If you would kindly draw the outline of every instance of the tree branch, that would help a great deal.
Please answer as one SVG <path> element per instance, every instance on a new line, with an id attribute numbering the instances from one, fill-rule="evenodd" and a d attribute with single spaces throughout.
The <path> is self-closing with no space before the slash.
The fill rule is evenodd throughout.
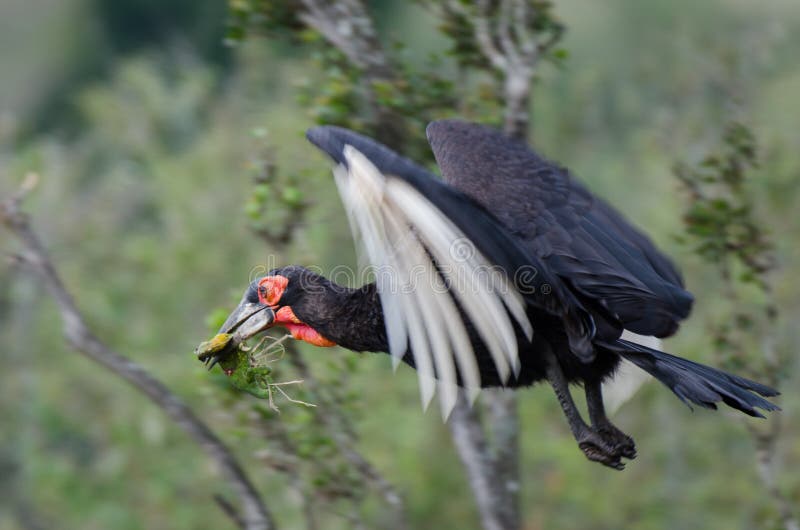
<path id="1" fill-rule="evenodd" d="M 275 528 L 271 515 L 255 488 L 228 448 L 192 411 L 188 406 L 159 381 L 134 362 L 112 350 L 91 332 L 72 297 L 63 284 L 41 241 L 30 225 L 28 216 L 20 210 L 21 200 L 36 186 L 37 176 L 29 174 L 19 192 L 0 204 L 0 222 L 14 234 L 22 245 L 23 251 L 15 260 L 38 275 L 56 302 L 62 318 L 64 337 L 72 348 L 125 380 L 145 395 L 194 440 L 218 466 L 241 501 L 241 528 L 248 530 L 271 530 Z"/>
<path id="2" fill-rule="evenodd" d="M 788 361 L 788 356 L 779 354 L 775 347 L 773 326 L 777 314 L 769 275 L 776 266 L 772 241 L 759 227 L 758 219 L 753 216 L 755 202 L 744 184 L 750 170 L 758 166 L 757 145 L 752 132 L 745 126 L 734 121 L 726 125 L 721 152 L 707 154 L 696 168 L 680 163 L 675 169 L 675 174 L 687 191 L 690 200 L 684 218 L 687 233 L 698 256 L 718 269 L 722 281 L 721 292 L 732 312 L 719 319 L 710 320 L 709 326 L 721 359 L 728 362 L 741 360 L 751 348 L 762 352 L 763 364 L 755 378 L 763 378 L 772 386 L 777 386 Z M 800 523 L 793 513 L 796 503 L 781 491 L 777 483 L 779 443 L 782 428 L 781 415 L 771 415 L 763 424 L 745 423 L 756 447 L 756 469 L 763 486 L 776 505 L 782 526 L 786 530 L 800 530 Z M 764 300 L 753 305 L 741 289 L 750 283 L 761 290 Z M 712 216 L 713 224 L 709 224 L 707 214 L 692 213 L 710 210 L 726 212 L 723 216 Z M 729 326 L 729 322 L 745 322 L 749 324 Z"/>
<path id="3" fill-rule="evenodd" d="M 325 39 L 340 50 L 354 66 L 364 70 L 366 75 L 371 78 L 393 78 L 392 69 L 375 32 L 373 23 L 364 6 L 359 0 L 341 0 L 334 2 L 327 2 L 319 0 L 301 0 L 307 10 L 299 15 L 301 21 L 321 33 Z"/>
<path id="4" fill-rule="evenodd" d="M 514 65 L 518 65 L 522 63 L 522 58 L 518 52 L 516 44 L 512 38 L 510 29 L 511 23 L 511 10 L 512 12 L 511 0 L 502 0 L 499 7 L 497 27 L 497 33 L 504 53 L 508 60 L 509 64 Z M 506 72 L 507 75 L 511 72 Z"/>
<path id="5" fill-rule="evenodd" d="M 519 503 L 519 431 L 516 396 L 510 391 L 486 391 L 482 398 L 486 415 L 483 422 L 476 410 L 471 409 L 464 396 L 460 396 L 448 423 L 456 449 L 465 468 L 480 514 L 483 528 L 487 530 L 515 530 L 521 526 Z M 473 4 L 452 0 L 442 0 L 440 6 L 471 22 L 474 44 L 493 69 L 502 76 L 505 102 L 504 131 L 509 135 L 525 141 L 528 137 L 531 90 L 532 81 L 536 66 L 543 53 L 556 43 L 561 34 L 557 30 L 543 38 L 540 34 L 548 31 L 535 29 L 536 16 L 549 16 L 524 0 L 478 0 Z M 388 139 L 385 130 L 378 132 L 378 139 L 402 152 L 402 131 L 407 117 L 394 115 L 392 109 L 378 105 L 371 85 L 376 81 L 397 79 L 399 72 L 380 47 L 372 21 L 361 0 L 301 0 L 306 11 L 299 17 L 305 24 L 321 33 L 325 39 L 342 52 L 351 64 L 363 70 L 363 76 L 368 86 L 368 102 L 383 127 L 391 127 Z M 379 481 L 373 484 L 383 491 L 389 505 L 397 493 L 382 488 Z M 351 463 L 359 470 L 358 453 L 344 453 Z M 352 448 L 350 444 L 336 440 L 338 448 Z M 322 414 L 320 420 L 331 420 Z"/>
<path id="6" fill-rule="evenodd" d="M 492 389 L 484 396 L 486 408 L 489 412 L 489 422 L 491 433 L 490 446 L 492 462 L 494 467 L 499 495 L 498 504 L 498 509 L 507 524 L 506 528 L 516 528 L 521 526 L 521 516 L 519 499 L 520 483 L 520 453 L 519 439 L 520 431 L 517 394 L 511 389 Z"/>
<path id="7" fill-rule="evenodd" d="M 391 81 L 395 79 L 395 71 L 377 36 L 372 19 L 361 0 L 338 0 L 333 2 L 322 0 L 301 0 L 307 10 L 299 14 L 299 18 L 303 23 L 319 32 L 323 37 L 345 55 L 352 65 L 363 70 L 363 78 L 366 85 L 368 102 L 375 116 L 376 134 L 380 140 L 396 149 L 401 149 L 406 139 L 402 128 L 403 118 L 388 108 L 379 104 L 373 87 L 374 82 Z"/>
<path id="8" fill-rule="evenodd" d="M 218 493 L 214 493 L 213 499 L 223 512 L 235 523 L 237 527 L 243 530 L 247 529 L 246 524 L 234 506 L 222 495 Z"/>
<path id="9" fill-rule="evenodd" d="M 519 522 L 512 519 L 513 515 L 504 510 L 503 490 L 500 484 L 495 462 L 490 458 L 490 451 L 481 419 L 477 410 L 470 405 L 463 392 L 461 391 L 448 422 L 454 444 L 465 469 L 481 519 L 481 524 L 484 530 L 510 530 L 519 527 Z"/>
<path id="10" fill-rule="evenodd" d="M 514 27 L 515 35 L 519 44 L 520 50 L 522 55 L 529 58 L 537 52 L 537 46 L 534 38 L 528 28 L 530 17 L 530 12 L 528 4 L 526 0 L 514 0 Z"/>
<path id="11" fill-rule="evenodd" d="M 482 400 L 487 411 L 486 428 L 492 437 L 488 439 L 478 415 L 469 409 L 463 397 L 459 400 L 450 423 L 450 428 L 460 457 L 466 469 L 485 529 L 513 530 L 521 527 L 521 516 L 519 504 L 519 422 L 516 393 L 504 390 L 488 390 L 483 393 Z M 492 33 L 490 23 L 491 15 L 489 1 L 481 0 L 473 16 L 474 37 L 481 51 L 495 69 L 504 76 L 505 115 L 504 133 L 524 141 L 529 138 L 530 102 L 533 75 L 542 52 L 555 44 L 562 33 L 557 32 L 543 44 L 537 45 L 529 25 L 537 14 L 523 0 L 500 0 L 497 15 L 496 35 Z M 514 19 L 514 40 L 510 30 L 512 12 Z M 501 44 L 502 52 L 494 45 L 498 40 Z"/>
<path id="12" fill-rule="evenodd" d="M 375 488 L 383 498 L 384 502 L 395 512 L 393 527 L 399 530 L 404 530 L 409 527 L 406 516 L 405 504 L 403 498 L 391 483 L 359 452 L 354 447 L 352 430 L 349 426 L 349 421 L 334 406 L 324 410 L 316 409 L 312 411 L 318 421 L 323 424 L 333 440 L 337 448 L 353 468 L 369 483 Z M 320 386 L 299 351 L 291 345 L 286 347 L 290 357 L 290 361 L 303 379 L 308 389 L 319 394 Z"/>
<path id="13" fill-rule="evenodd" d="M 474 39 L 482 53 L 496 71 L 503 75 L 504 83 L 505 109 L 504 130 L 508 135 L 521 140 L 528 140 L 529 133 L 531 85 L 537 65 L 542 55 L 553 47 L 561 38 L 563 31 L 557 26 L 546 40 L 538 43 L 531 26 L 536 16 L 544 16 L 523 0 L 499 0 L 499 4 L 492 3 L 487 0 L 479 0 L 472 16 Z M 466 9 L 457 2 L 453 1 L 447 5 L 453 10 L 456 5 L 459 13 L 465 13 Z M 497 19 L 493 32 L 491 19 Z M 496 46 L 496 42 L 500 42 L 500 49 Z M 511 29 L 513 22 L 513 36 Z"/>
<path id="14" fill-rule="evenodd" d="M 473 21 L 474 25 L 474 37 L 484 55 L 489 61 L 495 69 L 503 73 L 507 73 L 510 67 L 507 58 L 499 51 L 495 45 L 489 22 L 489 4 L 488 0 L 479 0 L 477 6 L 477 12 L 474 17 Z"/>

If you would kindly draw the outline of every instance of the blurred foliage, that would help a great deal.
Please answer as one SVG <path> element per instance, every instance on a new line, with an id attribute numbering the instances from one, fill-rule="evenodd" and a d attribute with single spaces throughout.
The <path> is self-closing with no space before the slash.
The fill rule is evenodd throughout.
<path id="1" fill-rule="evenodd" d="M 708 265 L 719 271 L 722 282 L 722 297 L 728 304 L 726 310 L 709 319 L 708 325 L 713 348 L 721 364 L 738 373 L 746 373 L 776 388 L 785 380 L 791 368 L 790 348 L 776 344 L 775 336 L 780 324 L 771 286 L 772 276 L 777 266 L 774 245 L 754 211 L 758 196 L 750 184 L 758 167 L 758 151 L 754 133 L 745 125 L 736 121 L 727 123 L 719 149 L 704 156 L 698 164 L 692 165 L 683 162 L 676 165 L 675 173 L 689 197 L 684 221 L 688 237 L 683 239 Z M 782 459 L 783 418 L 778 415 L 767 418 L 764 425 L 747 424 L 757 450 L 754 456 L 762 485 L 770 494 L 770 511 L 763 513 L 759 527 L 791 529 L 797 527 L 797 505 L 792 494 L 787 495 L 776 477 L 784 473 L 776 464 Z"/>
<path id="2" fill-rule="evenodd" d="M 725 128 L 719 151 L 705 156 L 695 167 L 683 162 L 676 165 L 674 172 L 689 196 L 684 220 L 688 237 L 682 238 L 706 262 L 720 271 L 724 287 L 722 295 L 730 304 L 729 310 L 711 324 L 714 349 L 729 369 L 736 371 L 753 370 L 758 357 L 751 350 L 759 351 L 769 347 L 759 338 L 772 334 L 777 310 L 771 298 L 769 275 L 776 267 L 773 245 L 754 211 L 754 192 L 748 178 L 758 167 L 757 147 L 753 132 L 740 122 L 730 122 Z M 763 357 L 773 366 L 757 368 L 754 373 L 776 386 L 778 377 L 788 359 L 778 360 L 763 351 Z M 759 310 L 754 312 L 754 304 Z"/>
<path id="3" fill-rule="evenodd" d="M 316 123 L 339 125 L 382 139 L 414 160 L 432 163 L 433 158 L 424 133 L 427 123 L 436 119 L 455 116 L 496 124 L 502 115 L 501 85 L 487 62 L 475 60 L 476 49 L 464 47 L 472 28 L 468 19 L 445 10 L 436 13 L 441 21 L 440 30 L 453 42 L 447 53 L 430 51 L 423 65 L 411 59 L 408 52 L 411 43 L 405 39 L 392 39 L 384 43 L 385 53 L 392 75 L 370 76 L 347 59 L 341 51 L 326 41 L 324 37 L 301 22 L 302 3 L 294 1 L 229 0 L 228 43 L 241 43 L 246 36 L 252 34 L 287 40 L 303 49 L 316 73 L 298 87 L 298 103 L 306 109 Z M 393 125 L 402 131 L 402 137 L 385 137 L 386 116 L 390 116 Z M 433 2 L 422 2 L 430 11 L 436 7 Z M 547 25 L 541 28 L 542 32 L 554 31 Z"/>
<path id="4" fill-rule="evenodd" d="M 46 18 L 57 11 L 11 0 L 0 3 L 0 24 L 29 28 L 3 47 L 0 61 L 7 87 L 25 70 L 26 90 L 0 100 L 0 195 L 28 170 L 38 170 L 45 180 L 29 208 L 68 284 L 98 334 L 140 362 L 192 404 L 239 453 L 284 528 L 303 528 L 301 502 L 289 480 L 294 465 L 303 467 L 304 487 L 315 484 L 331 499 L 320 528 L 350 528 L 352 524 L 338 516 L 344 490 L 354 492 L 368 527 L 384 527 L 389 514 L 342 464 L 338 446 L 320 433 L 314 408 L 281 406 L 281 421 L 260 421 L 275 414 L 265 403 L 233 389 L 221 374 L 207 374 L 190 352 L 210 331 L 205 321 L 210 307 L 233 307 L 254 270 L 291 263 L 317 264 L 328 270 L 354 261 L 349 232 L 324 158 L 312 153 L 300 132 L 316 120 L 309 107 L 328 105 L 297 101 L 304 86 L 318 91 L 334 78 L 314 61 L 312 44 L 296 44 L 288 34 L 277 39 L 250 38 L 232 50 L 209 50 L 181 38 L 190 27 L 163 22 L 165 39 L 142 38 L 137 46 L 114 50 L 91 37 L 112 28 L 83 0 L 58 2 L 58 29 Z M 759 145 L 758 166 L 744 180 L 758 227 L 770 234 L 776 266 L 769 274 L 777 322 L 768 328 L 777 351 L 791 351 L 799 341 L 800 287 L 794 276 L 800 265 L 800 219 L 795 214 L 800 176 L 798 115 L 800 18 L 794 1 L 782 0 L 763 5 L 736 1 L 620 0 L 602 6 L 587 0 L 566 0 L 556 5 L 570 56 L 557 73 L 544 75 L 535 92 L 533 124 L 538 150 L 562 163 L 646 230 L 682 267 L 697 300 L 694 314 L 667 348 L 693 359 L 713 362 L 706 323 L 731 311 L 718 269 L 688 258 L 691 251 L 673 241 L 685 203 L 669 171 L 674 160 L 699 160 L 715 152 L 725 166 L 728 147 L 719 147 L 720 132 L 731 119 L 731 97 L 744 108 Z M 144 399 L 64 348 L 54 310 L 37 284 L 19 271 L 0 265 L 0 418 L 0 529 L 43 528 L 227 528 L 230 523 L 209 498 L 225 487 L 197 449 Z M 522 493 L 526 527 L 571 529 L 756 528 L 773 519 L 772 507 L 752 468 L 753 445 L 741 423 L 708 411 L 689 412 L 664 389 L 651 384 L 614 419 L 636 438 L 641 456 L 620 475 L 587 463 L 575 446 L 550 391 L 541 387 L 520 393 L 523 432 Z M 403 367 L 393 376 L 386 357 L 300 347 L 315 378 L 346 396 L 360 450 L 407 496 L 412 528 L 477 528 L 476 515 L 463 472 L 437 413 L 420 413 L 415 374 Z M 371 3 L 387 36 L 384 46 L 420 75 L 431 70 L 458 92 L 486 91 L 478 102 L 447 112 L 497 124 L 495 77 L 478 71 L 462 79 L 456 59 L 442 52 L 454 44 L 437 30 L 438 20 L 417 4 L 396 1 Z M 248 229 L 247 203 L 261 193 L 260 209 L 283 196 L 284 187 L 297 188 L 307 209 L 287 248 L 268 247 Z M 780 467 L 789 471 L 800 466 L 800 374 L 795 360 L 782 371 L 784 438 Z M 278 169 L 267 193 L 253 191 L 266 159 Z M 798 478 L 781 473 L 779 487 L 800 505 Z M 739 301 L 758 306 L 764 298 L 755 284 L 746 285 Z M 219 36 L 225 32 L 225 16 L 202 16 Z M 286 446 L 263 442 L 286 427 Z M 295 368 L 279 362 L 281 381 L 295 377 Z M 424 130 L 413 125 L 420 142 L 405 153 L 417 157 Z M 222 69 L 214 53 L 230 53 L 227 69 Z M 754 348 L 746 352 L 748 367 L 760 357 Z M 323 400 L 301 393 L 292 396 L 318 404 Z M 3 252 L 14 246 L 0 235 Z M 407 43 L 395 52 L 392 39 Z"/>
<path id="5" fill-rule="evenodd" d="M 181 56 L 184 61 L 192 55 L 202 55 L 204 66 L 211 70 L 228 68 L 231 63 L 231 55 L 228 48 L 219 45 L 224 36 L 224 25 L 220 22 L 226 16 L 224 3 L 213 0 L 171 0 L 167 2 L 155 0 L 70 0 L 71 9 L 65 10 L 70 16 L 58 28 L 62 34 L 54 36 L 60 41 L 50 43 L 59 47 L 59 60 L 43 89 L 47 93 L 38 105 L 33 107 L 23 126 L 24 139 L 42 132 L 64 131 L 70 134 L 75 134 L 82 115 L 62 94 L 76 92 L 86 85 L 113 75 L 119 60 L 127 56 L 162 49 L 161 60 L 171 60 L 167 55 Z M 14 11 L 12 4 L 8 22 L 13 23 Z M 44 14 L 37 20 L 48 20 Z M 54 39 L 49 35 L 41 38 Z M 47 12 L 50 6 L 43 6 Z"/>
<path id="6" fill-rule="evenodd" d="M 305 196 L 297 175 L 280 172 L 276 166 L 274 153 L 268 141 L 268 132 L 262 128 L 257 128 L 252 131 L 252 135 L 258 144 L 251 157 L 250 165 L 254 187 L 243 209 L 249 220 L 251 229 L 267 243 L 271 246 L 282 247 L 291 242 L 297 228 L 304 222 L 305 214 L 311 203 Z"/>
<path id="7" fill-rule="evenodd" d="M 696 168 L 680 163 L 674 171 L 689 193 L 690 198 L 689 209 L 685 216 L 688 233 L 696 240 L 695 251 L 707 261 L 711 263 L 727 262 L 728 257 L 734 258 L 743 269 L 737 278 L 746 283 L 755 283 L 763 289 L 768 288 L 764 277 L 774 266 L 771 251 L 772 247 L 759 223 L 753 216 L 752 196 L 748 191 L 745 182 L 747 171 L 757 166 L 756 147 L 752 132 L 741 123 L 732 123 L 727 126 L 723 140 L 722 153 L 706 156 Z M 728 277 L 731 272 L 725 267 L 725 273 Z"/>
<path id="8" fill-rule="evenodd" d="M 491 71 L 491 66 L 479 47 L 474 36 L 475 28 L 473 22 L 480 11 L 480 3 L 467 0 L 415 0 L 425 7 L 439 12 L 440 18 L 438 29 L 450 39 L 450 47 L 447 52 L 460 67 Z M 556 14 L 553 3 L 548 0 L 521 0 L 519 4 L 526 4 L 529 20 L 521 20 L 517 11 L 509 15 L 514 28 L 510 31 L 515 34 L 520 26 L 527 28 L 531 33 L 532 40 L 530 44 L 536 46 L 544 54 L 544 58 L 558 64 L 568 56 L 566 49 L 553 47 L 563 38 L 566 27 Z M 494 23 L 501 16 L 500 1 L 493 0 L 487 3 L 487 22 Z"/>

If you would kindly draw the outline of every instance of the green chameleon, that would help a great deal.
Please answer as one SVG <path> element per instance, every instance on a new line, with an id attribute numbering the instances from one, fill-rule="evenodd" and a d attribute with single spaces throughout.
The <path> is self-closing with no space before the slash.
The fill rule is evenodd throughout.
<path id="1" fill-rule="evenodd" d="M 227 350 L 231 350 L 229 354 L 223 356 L 219 363 L 225 373 L 234 387 L 262 399 L 269 399 L 272 369 L 266 366 L 259 366 L 255 364 L 253 359 L 249 352 L 229 334 L 218 334 L 208 341 L 201 343 L 195 352 L 201 360 L 202 359 Z"/>

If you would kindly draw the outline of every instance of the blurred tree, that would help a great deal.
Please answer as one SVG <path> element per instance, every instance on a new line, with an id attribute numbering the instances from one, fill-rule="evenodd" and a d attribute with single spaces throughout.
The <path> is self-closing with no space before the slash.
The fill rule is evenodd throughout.
<path id="1" fill-rule="evenodd" d="M 274 471 L 284 474 L 291 489 L 301 498 L 303 516 L 307 529 L 325 528 L 319 524 L 325 514 L 334 514 L 345 518 L 351 527 L 365 527 L 363 507 L 372 492 L 387 506 L 379 526 L 401 530 L 408 528 L 405 504 L 397 489 L 359 452 L 357 432 L 354 423 L 360 412 L 357 395 L 349 383 L 358 366 L 357 357 L 326 357 L 324 377 L 315 377 L 306 361 L 302 349 L 290 340 L 282 342 L 284 350 L 268 360 L 274 381 L 293 380 L 303 384 L 292 390 L 294 396 L 309 403 L 312 407 L 275 407 L 270 399 L 269 403 L 241 399 L 241 392 L 233 390 L 227 377 L 217 373 L 211 378 L 218 386 L 229 389 L 223 405 L 226 410 L 243 410 L 250 433 L 265 439 L 265 447 L 257 452 L 259 460 Z M 304 197 L 298 178 L 279 170 L 265 130 L 256 128 L 252 133 L 256 146 L 250 164 L 254 189 L 244 208 L 254 232 L 274 254 L 286 256 L 307 219 L 311 202 Z M 228 312 L 221 307 L 209 317 L 209 333 L 219 329 Z M 279 363 L 285 354 L 289 363 Z M 278 342 L 288 336 L 275 336 Z"/>
<path id="2" fill-rule="evenodd" d="M 507 134 L 524 140 L 529 137 L 532 81 L 541 60 L 561 61 L 566 53 L 555 48 L 565 31 L 547 0 L 511 0 L 468 2 L 457 0 L 427 0 L 420 2 L 439 18 L 441 31 L 452 44 L 446 55 L 455 63 L 455 74 L 448 76 L 440 54 L 434 54 L 427 68 L 419 68 L 404 59 L 402 52 L 410 43 L 398 41 L 385 48 L 370 14 L 361 0 L 320 1 L 316 0 L 230 0 L 231 20 L 228 36 L 235 43 L 253 29 L 307 46 L 324 79 L 304 88 L 301 96 L 317 123 L 341 125 L 373 136 L 415 160 L 433 160 L 424 132 L 429 121 L 453 115 L 494 124 L 504 113 L 503 128 Z M 519 428 L 515 393 L 498 390 L 485 391 L 485 413 L 472 409 L 463 395 L 449 421 L 454 442 L 468 475 L 485 529 L 516 529 L 522 524 L 519 503 Z M 271 225 L 262 217 L 275 215 L 275 202 L 258 199 L 250 203 L 249 213 L 257 225 Z M 271 172 L 257 184 L 255 198 L 264 195 Z M 300 201 L 294 206 L 283 201 L 290 218 L 296 218 Z M 294 226 L 288 223 L 283 233 L 288 235 Z"/>
<path id="3" fill-rule="evenodd" d="M 278 401 L 283 421 L 254 419 L 254 397 L 222 391 L 189 353 L 206 330 L 202 317 L 228 295 L 237 299 L 251 266 L 264 258 L 264 245 L 246 230 L 243 197 L 256 229 L 263 218 L 282 228 L 283 194 L 294 205 L 298 190 L 305 209 L 280 262 L 340 264 L 352 258 L 350 236 L 325 162 L 310 155 L 299 131 L 329 105 L 312 103 L 330 79 L 345 79 L 346 70 L 322 72 L 324 41 L 317 31 L 307 35 L 320 45 L 304 44 L 295 31 L 279 31 L 230 51 L 230 70 L 192 50 L 179 27 L 120 49 L 94 37 L 109 32 L 85 0 L 0 1 L 0 58 L 6 90 L 22 97 L 0 100 L 0 191 L 5 196 L 16 176 L 39 170 L 46 180 L 29 202 L 34 222 L 93 329 L 127 352 L 198 410 L 248 466 L 253 482 L 266 497 L 282 529 L 303 527 L 303 499 L 298 493 L 313 485 L 313 469 L 293 486 L 293 474 L 272 471 L 293 455 L 258 429 L 288 428 L 292 449 L 331 455 L 313 412 Z M 790 1 L 760 4 L 729 0 L 620 0 L 612 5 L 584 0 L 565 0 L 556 7 L 568 25 L 569 62 L 554 49 L 546 58 L 563 68 L 534 91 L 536 148 L 568 164 L 594 190 L 622 208 L 679 261 L 698 300 L 695 315 L 669 347 L 701 361 L 712 361 L 703 314 L 722 315 L 729 309 L 717 270 L 680 257 L 671 239 L 679 203 L 668 171 L 672 161 L 704 149 L 704 133 L 729 119 L 731 76 L 742 81 L 760 143 L 759 168 L 747 172 L 759 226 L 782 227 L 770 236 L 780 266 L 769 274 L 779 327 L 773 328 L 776 352 L 788 352 L 800 340 L 798 262 L 798 127 L 800 13 Z M 39 285 L 13 267 L 0 266 L 0 419 L 0 528 L 226 528 L 231 523 L 208 498 L 216 490 L 232 496 L 199 450 L 143 397 L 69 352 L 52 328 L 58 317 Z M 525 528 L 638 528 L 768 528 L 779 517 L 751 462 L 753 448 L 740 423 L 676 405 L 672 396 L 653 385 L 620 411 L 619 419 L 648 451 L 621 475 L 588 465 L 569 443 L 560 411 L 543 387 L 518 394 L 522 423 L 521 505 Z M 434 414 L 419 414 L 414 378 L 403 372 L 392 378 L 387 363 L 335 352 L 304 357 L 323 391 L 341 384 L 340 373 L 352 378 L 353 396 L 343 408 L 357 431 L 356 448 L 402 491 L 412 528 L 478 528 L 480 521 L 445 428 Z M 447 44 L 419 4 L 392 0 L 367 3 L 386 53 L 420 75 L 432 70 L 457 97 L 451 115 L 502 125 L 502 76 L 473 68 L 459 69 L 456 57 L 445 52 L 428 60 L 425 49 L 444 50 Z M 782 494 L 797 507 L 800 485 L 791 470 L 799 466 L 798 363 L 793 361 L 785 377 L 775 479 Z M 359 521 L 342 517 L 358 504 L 364 527 L 387 527 L 393 513 L 370 485 L 361 505 L 337 493 L 326 500 L 324 486 L 312 498 L 318 528 L 355 528 Z M 327 94 L 331 108 L 352 105 L 367 131 L 363 82 L 342 82 Z M 277 165 L 266 195 L 243 175 L 264 158 Z M 428 157 L 422 116 L 410 129 L 408 155 Z M 348 469 L 345 483 L 361 496 L 364 482 Z M 750 285 L 741 297 L 748 306 L 763 297 Z M 460 38 L 486 63 L 468 28 Z M 53 107 L 25 112 L 48 93 Z M 285 380 L 298 374 L 287 360 L 279 364 Z M 323 405 L 307 385 L 296 396 Z M 267 124 L 272 141 L 266 140 L 248 131 Z M 254 211 L 270 202 L 282 205 L 269 214 Z M 321 474 L 341 469 L 337 454 Z M 16 134 L 31 129 L 28 117 L 36 115 L 36 134 Z M 396 47 L 390 35 L 398 35 L 409 45 Z M 2 249 L 14 247 L 0 235 Z"/>
<path id="4" fill-rule="evenodd" d="M 31 227 L 29 219 L 20 209 L 21 202 L 38 184 L 39 176 L 34 173 L 29 173 L 18 192 L 0 201 L 0 223 L 18 239 L 22 250 L 12 258 L 14 262 L 38 275 L 57 305 L 61 318 L 64 338 L 71 347 L 114 375 L 124 380 L 146 396 L 206 452 L 208 458 L 216 463 L 237 494 L 241 509 L 241 513 L 225 501 L 219 502 L 243 530 L 273 530 L 275 526 L 270 513 L 244 470 L 237 461 L 230 450 L 195 413 L 164 385 L 135 362 L 114 351 L 103 342 L 89 329 L 72 296 L 66 289 L 43 244 Z M 30 515 L 23 499 L 15 505 L 20 511 L 19 518 L 23 521 L 39 521 Z"/>
<path id="5" fill-rule="evenodd" d="M 688 197 L 685 219 L 686 235 L 680 238 L 706 263 L 720 272 L 723 288 L 722 295 L 728 307 L 708 322 L 712 347 L 722 365 L 735 372 L 750 372 L 752 377 L 778 389 L 790 365 L 789 352 L 776 346 L 774 337 L 778 314 L 773 297 L 770 277 L 776 266 L 773 243 L 755 212 L 755 198 L 749 181 L 751 173 L 758 167 L 758 151 L 754 135 L 748 127 L 738 122 L 729 122 L 725 129 L 720 147 L 694 165 L 683 162 L 676 165 L 675 173 Z M 779 522 L 785 530 L 800 530 L 794 511 L 796 507 L 781 489 L 777 478 L 782 414 L 768 416 L 765 427 L 751 422 L 745 423 L 755 442 L 759 478 L 776 505 Z"/>
<path id="6" fill-rule="evenodd" d="M 158 48 L 168 51 L 160 57 L 165 62 L 187 61 L 194 57 L 202 57 L 208 65 L 226 71 L 231 65 L 230 49 L 220 45 L 225 33 L 225 3 L 212 0 L 174 0 L 167 2 L 152 0 L 143 1 L 135 0 L 78 0 L 79 7 L 71 23 L 82 30 L 70 33 L 66 56 L 60 60 L 68 65 L 59 76 L 51 80 L 42 97 L 42 101 L 34 107 L 32 115 L 22 117 L 24 125 L 19 134 L 19 140 L 27 140 L 41 133 L 61 129 L 73 136 L 80 130 L 82 114 L 62 95 L 73 92 L 113 75 L 118 61 Z"/>

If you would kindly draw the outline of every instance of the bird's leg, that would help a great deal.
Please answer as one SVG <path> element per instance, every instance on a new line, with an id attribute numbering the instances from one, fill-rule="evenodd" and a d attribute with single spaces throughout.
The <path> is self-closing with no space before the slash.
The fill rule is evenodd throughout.
<path id="1" fill-rule="evenodd" d="M 632 459 L 636 457 L 636 448 L 633 439 L 617 428 L 608 418 L 605 411 L 602 393 L 602 384 L 597 380 L 592 381 L 586 381 L 584 385 L 588 411 L 590 420 L 594 431 L 600 434 L 609 443 L 614 446 L 616 452 L 625 458 Z"/>
<path id="2" fill-rule="evenodd" d="M 580 448 L 589 460 L 595 461 L 614 469 L 621 470 L 625 468 L 620 459 L 622 455 L 598 433 L 592 430 L 585 422 L 581 416 L 571 396 L 565 376 L 555 356 L 550 348 L 546 348 L 547 366 L 547 376 L 566 417 L 570 428 Z"/>

